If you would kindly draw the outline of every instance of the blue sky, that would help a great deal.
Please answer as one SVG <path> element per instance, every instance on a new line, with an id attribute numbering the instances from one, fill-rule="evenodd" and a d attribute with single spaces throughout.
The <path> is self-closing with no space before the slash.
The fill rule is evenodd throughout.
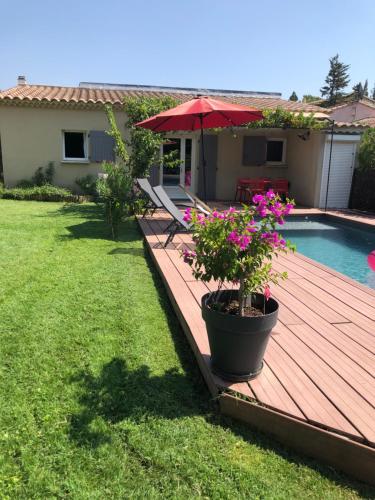
<path id="1" fill-rule="evenodd" d="M 135 1 L 117 0 L 66 0 L 57 2 L 43 0 L 21 1 L 16 6 L 11 2 L 1 1 L 0 60 L 0 89 L 14 86 L 18 74 L 25 74 L 29 83 L 60 85 L 76 85 L 81 81 L 87 81 L 238 89 L 282 92 L 287 99 L 294 89 L 300 98 L 304 93 L 318 94 L 328 70 L 328 58 L 338 53 L 344 62 L 350 64 L 351 85 L 368 77 L 370 89 L 375 83 L 375 0 L 369 0 L 299 0 L 269 0 L 261 2 L 252 0 L 139 0 Z"/>

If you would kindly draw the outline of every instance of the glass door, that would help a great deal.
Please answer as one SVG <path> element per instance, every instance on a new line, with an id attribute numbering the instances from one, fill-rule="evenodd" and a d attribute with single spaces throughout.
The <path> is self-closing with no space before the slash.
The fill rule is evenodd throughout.
<path id="1" fill-rule="evenodd" d="M 173 198 L 184 198 L 186 196 L 180 186 L 190 189 L 191 185 L 192 155 L 192 139 L 186 138 L 168 138 L 164 143 L 161 151 L 163 156 L 167 155 L 172 158 L 175 164 L 175 160 L 179 160 L 177 165 L 170 166 L 168 163 L 162 164 L 161 171 L 161 183 L 164 187 L 167 193 Z"/>

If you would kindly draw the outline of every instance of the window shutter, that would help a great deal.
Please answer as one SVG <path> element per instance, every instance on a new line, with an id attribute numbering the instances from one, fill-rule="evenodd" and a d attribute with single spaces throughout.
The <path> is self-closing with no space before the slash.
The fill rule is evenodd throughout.
<path id="1" fill-rule="evenodd" d="M 244 136 L 243 141 L 243 165 L 248 166 L 258 166 L 263 165 L 266 161 L 267 141 L 266 137 L 262 136 Z"/>
<path id="2" fill-rule="evenodd" d="M 92 162 L 115 161 L 115 140 L 104 131 L 96 131 L 94 130 L 89 132 L 90 156 L 90 161 Z"/>

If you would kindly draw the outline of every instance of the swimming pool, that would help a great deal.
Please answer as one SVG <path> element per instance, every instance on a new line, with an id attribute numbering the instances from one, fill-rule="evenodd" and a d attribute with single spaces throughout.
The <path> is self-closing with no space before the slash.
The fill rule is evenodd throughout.
<path id="1" fill-rule="evenodd" d="M 280 229 L 280 233 L 286 238 L 292 241 L 297 247 L 297 251 L 317 261 L 334 269 L 371 288 L 375 289 L 375 272 L 368 267 L 367 257 L 370 252 L 375 249 L 375 228 L 363 226 L 350 221 L 343 221 L 328 215 L 319 215 L 315 216 L 291 216 Z"/>

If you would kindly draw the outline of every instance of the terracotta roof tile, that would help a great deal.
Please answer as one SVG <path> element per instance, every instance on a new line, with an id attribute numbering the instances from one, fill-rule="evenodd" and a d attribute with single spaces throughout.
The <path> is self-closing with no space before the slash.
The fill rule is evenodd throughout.
<path id="1" fill-rule="evenodd" d="M 375 127 L 375 117 L 367 117 L 369 118 L 365 118 L 358 120 L 357 120 L 353 123 L 357 126 L 360 126 Z"/>
<path id="2" fill-rule="evenodd" d="M 19 85 L 0 92 L 0 102 L 15 103 L 57 103 L 61 102 L 68 103 L 83 103 L 102 104 L 106 103 L 116 105 L 120 105 L 124 97 L 128 96 L 137 97 L 144 96 L 145 94 L 159 97 L 166 96 L 174 97 L 178 102 L 184 102 L 194 97 L 197 94 L 189 93 L 175 93 L 171 91 L 158 91 L 126 89 L 122 90 L 116 89 L 73 87 L 48 86 L 44 85 Z M 218 98 L 223 100 L 253 107 L 260 109 L 274 109 L 278 107 L 291 111 L 300 112 L 322 112 L 322 108 L 313 104 L 288 101 L 275 97 L 256 97 L 245 95 L 218 96 Z"/>

